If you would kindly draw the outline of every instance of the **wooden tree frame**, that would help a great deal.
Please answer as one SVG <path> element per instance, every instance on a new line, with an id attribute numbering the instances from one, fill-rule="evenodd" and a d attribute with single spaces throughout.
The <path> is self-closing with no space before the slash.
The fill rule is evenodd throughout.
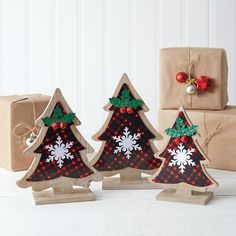
<path id="1" fill-rule="evenodd" d="M 91 181 L 101 181 L 101 176 L 90 164 L 86 157 L 86 153 L 93 153 L 94 149 L 89 145 L 79 132 L 76 127 L 81 124 L 79 120 L 76 116 L 73 120 L 73 124 L 70 127 L 76 139 L 86 148 L 80 152 L 80 156 L 82 160 L 88 168 L 92 170 L 94 173 L 84 178 L 72 178 L 61 176 L 55 179 L 44 181 L 30 182 L 26 179 L 33 174 L 39 163 L 41 155 L 33 152 L 39 147 L 43 140 L 47 132 L 48 128 L 44 124 L 42 118 L 51 116 L 51 115 L 57 103 L 60 102 L 67 114 L 72 112 L 72 111 L 63 96 L 59 88 L 57 88 L 54 94 L 44 112 L 36 121 L 36 124 L 38 127 L 42 127 L 37 138 L 33 144 L 23 152 L 29 156 L 33 156 L 35 157 L 32 163 L 24 177 L 21 180 L 17 181 L 17 185 L 23 188 L 32 187 L 33 193 L 35 200 L 36 204 L 58 203 L 65 202 L 82 201 L 95 200 L 95 195 L 90 191 L 89 186 Z M 73 186 L 81 186 L 86 188 L 78 189 L 73 189 Z M 51 187 L 54 191 L 42 191 Z"/>
<path id="2" fill-rule="evenodd" d="M 144 173 L 148 174 L 152 174 L 157 170 L 144 170 L 127 167 L 121 170 L 111 171 L 101 171 L 102 177 L 110 177 L 119 174 L 121 178 L 104 178 L 102 186 L 104 190 L 117 189 L 115 190 L 128 189 L 149 189 L 158 188 L 154 184 L 150 183 L 146 177 L 142 177 L 141 174 Z M 109 113 L 109 114 L 104 124 L 98 132 L 94 135 L 92 137 L 93 140 L 102 142 L 102 146 L 91 162 L 92 166 L 98 161 L 105 147 L 106 141 L 102 141 L 97 138 L 104 132 L 107 127 L 112 117 L 113 112 L 109 110 L 112 106 L 110 102 L 104 106 L 104 110 Z M 145 125 L 156 138 L 149 140 L 151 149 L 152 149 L 154 154 L 158 151 L 153 141 L 161 140 L 162 136 L 158 133 L 148 120 L 144 113 L 150 111 L 144 102 L 141 106 L 142 109 L 138 112 L 141 119 Z M 116 88 L 115 93 L 114 91 L 113 97 L 117 97 L 121 89 L 123 84 L 126 84 L 129 88 L 131 92 L 135 99 L 139 99 L 142 100 L 141 96 L 137 92 L 131 83 L 126 73 L 124 73 Z"/>
<path id="3" fill-rule="evenodd" d="M 191 185 L 187 183 L 172 184 L 154 183 L 165 189 L 161 193 L 156 196 L 157 200 L 170 201 L 177 202 L 181 202 L 197 204 L 206 205 L 213 197 L 214 193 L 207 190 L 213 190 L 218 187 L 218 183 L 208 174 L 206 170 L 205 165 L 209 164 L 209 160 L 206 155 L 202 150 L 197 140 L 199 136 L 199 132 L 190 138 L 192 138 L 198 150 L 206 159 L 200 162 L 201 166 L 204 173 L 213 183 L 213 185 L 206 187 L 199 187 Z M 166 159 L 161 157 L 156 152 L 155 156 L 161 160 L 162 160 L 162 164 L 155 174 L 149 177 L 149 181 L 153 183 L 152 179 L 159 175 L 162 170 L 165 160 Z M 182 106 L 181 105 L 178 111 L 176 117 L 170 127 L 173 127 L 180 111 L 183 112 L 189 124 L 192 125 L 192 123 Z M 161 150 L 158 152 L 162 154 L 167 147 L 170 141 L 171 137 L 170 137 L 167 142 L 166 146 Z"/>

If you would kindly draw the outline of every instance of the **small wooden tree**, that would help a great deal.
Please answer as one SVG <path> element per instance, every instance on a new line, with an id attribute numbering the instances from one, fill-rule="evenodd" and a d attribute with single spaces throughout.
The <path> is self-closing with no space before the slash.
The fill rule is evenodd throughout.
<path id="1" fill-rule="evenodd" d="M 95 195 L 90 191 L 89 186 L 91 181 L 97 181 L 101 180 L 101 175 L 91 166 L 86 158 L 86 153 L 94 152 L 93 148 L 88 144 L 76 128 L 76 126 L 81 123 L 69 107 L 59 89 L 56 89 L 54 95 L 51 99 L 45 111 L 36 123 L 41 129 L 37 138 L 33 144 L 27 149 L 24 151 L 29 155 L 33 155 L 35 158 L 31 166 L 25 176 L 17 182 L 17 186 L 25 188 L 28 187 L 32 187 L 33 192 L 36 204 L 41 204 L 67 202 L 95 200 Z M 73 185 L 82 186 L 83 188 L 74 189 Z M 51 187 L 54 191 L 42 191 Z"/>
<path id="2" fill-rule="evenodd" d="M 92 164 L 103 176 L 108 177 L 118 174 L 120 174 L 120 179 L 114 178 L 105 178 L 103 182 L 103 189 L 122 189 L 151 188 L 156 187 L 148 182 L 146 178 L 141 178 L 141 173 L 152 173 L 159 168 L 161 161 L 155 158 L 154 154 L 157 150 L 153 142 L 156 139 L 160 139 L 162 138 L 152 126 L 143 113 L 149 110 L 131 84 L 126 74 L 124 74 L 121 79 L 113 96 L 108 104 L 103 108 L 110 113 L 104 125 L 97 134 L 93 135 L 93 139 L 98 140 L 103 142 L 102 147 L 93 160 Z"/>
<path id="3" fill-rule="evenodd" d="M 157 199 L 169 201 L 176 201 L 200 204 L 206 204 L 213 196 L 213 192 L 207 192 L 205 191 L 213 189 L 218 186 L 217 182 L 209 176 L 204 166 L 209 163 L 208 159 L 199 146 L 196 139 L 196 135 L 198 126 L 192 125 L 183 108 L 184 107 L 180 107 L 177 118 L 172 127 L 165 130 L 166 134 L 170 137 L 166 147 L 160 152 L 159 157 L 163 162 L 159 170 L 154 175 L 150 177 L 150 181 L 159 185 L 165 189 L 157 197 Z"/>

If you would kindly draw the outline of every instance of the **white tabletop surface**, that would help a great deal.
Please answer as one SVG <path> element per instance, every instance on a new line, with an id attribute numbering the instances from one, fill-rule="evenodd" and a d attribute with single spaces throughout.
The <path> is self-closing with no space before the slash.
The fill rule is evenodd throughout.
<path id="1" fill-rule="evenodd" d="M 211 236 L 223 235 L 227 236 L 236 235 L 236 172 L 223 171 L 217 170 L 209 170 L 210 174 L 219 182 L 220 186 L 215 192 L 215 197 L 207 206 L 203 206 L 179 203 L 172 203 L 156 201 L 154 196 L 162 190 L 149 190 L 101 191 L 101 183 L 92 183 L 91 188 L 97 196 L 97 201 L 89 202 L 35 206 L 33 200 L 31 189 L 20 189 L 15 185 L 15 181 L 23 175 L 23 172 L 12 173 L 0 168 L 0 236 L 41 236 L 54 235 L 58 236 L 62 235 L 69 236 L 77 235 L 86 236 L 150 236 L 174 235 L 183 236 Z"/>

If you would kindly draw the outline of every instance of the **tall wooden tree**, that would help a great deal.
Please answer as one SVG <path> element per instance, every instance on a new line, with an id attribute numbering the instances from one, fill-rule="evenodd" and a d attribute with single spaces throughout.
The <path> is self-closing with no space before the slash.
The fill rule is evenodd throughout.
<path id="1" fill-rule="evenodd" d="M 163 162 L 159 170 L 150 178 L 151 182 L 158 184 L 166 189 L 158 195 L 157 199 L 172 201 L 179 201 L 206 204 L 212 197 L 214 193 L 205 191 L 213 189 L 218 185 L 214 179 L 210 177 L 205 168 L 205 165 L 209 163 L 208 159 L 201 149 L 196 139 L 198 125 L 192 125 L 182 106 L 178 113 L 177 118 L 171 128 L 165 130 L 166 134 L 170 137 L 166 147 L 160 152 L 159 157 Z"/>
<path id="2" fill-rule="evenodd" d="M 153 142 L 156 139 L 160 139 L 162 138 L 152 126 L 147 119 L 143 112 L 148 112 L 148 108 L 133 87 L 126 74 L 124 74 L 121 79 L 113 96 L 108 104 L 103 108 L 110 113 L 105 123 L 98 133 L 93 136 L 94 139 L 104 142 L 103 143 L 100 150 L 97 154 L 92 162 L 92 164 L 103 176 L 108 177 L 119 173 L 121 177 L 121 182 L 116 179 L 111 178 L 103 180 L 103 189 L 141 188 L 152 188 L 154 186 L 140 181 L 145 181 L 140 177 L 142 172 L 151 174 L 160 167 L 161 161 L 155 158 L 154 154 L 157 150 Z M 126 185 L 127 181 L 129 181 L 128 188 Z M 134 181 L 131 185 L 130 181 Z"/>
<path id="3" fill-rule="evenodd" d="M 101 175 L 92 167 L 90 165 L 86 157 L 86 153 L 94 152 L 93 148 L 88 144 L 76 128 L 76 126 L 81 123 L 69 107 L 64 98 L 60 90 L 56 89 L 54 95 L 51 99 L 45 111 L 36 123 L 41 129 L 36 141 L 25 151 L 29 155 L 33 155 L 35 158 L 31 166 L 25 176 L 17 182 L 18 186 L 25 188 L 28 187 L 32 187 L 36 203 L 36 204 L 40 204 L 66 202 L 74 201 L 95 200 L 94 194 L 87 188 L 90 184 L 91 181 L 97 181 L 101 180 Z M 86 188 L 74 189 L 73 185 L 78 186 L 86 187 Z M 49 188 L 53 188 L 53 192 L 47 191 L 41 191 Z"/>

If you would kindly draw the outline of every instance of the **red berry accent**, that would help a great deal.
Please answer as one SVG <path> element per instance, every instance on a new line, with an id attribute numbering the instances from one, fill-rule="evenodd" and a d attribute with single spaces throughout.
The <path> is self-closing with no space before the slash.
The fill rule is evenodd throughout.
<path id="1" fill-rule="evenodd" d="M 133 114 L 134 113 L 134 109 L 129 107 L 127 109 L 127 113 L 129 114 Z"/>
<path id="2" fill-rule="evenodd" d="M 68 126 L 67 125 L 65 122 L 61 122 L 60 121 L 59 126 L 61 129 L 64 129 Z"/>
<path id="3" fill-rule="evenodd" d="M 181 141 L 180 138 L 177 138 L 173 141 L 178 145 L 182 142 Z"/>
<path id="4" fill-rule="evenodd" d="M 53 130 L 57 130 L 59 128 L 59 124 L 55 122 L 54 121 L 51 125 L 53 129 Z"/>
<path id="5" fill-rule="evenodd" d="M 202 92 L 206 91 L 209 84 L 209 78 L 205 76 L 202 75 L 198 77 L 198 78 L 195 82 L 197 89 L 198 90 L 202 91 Z"/>
<path id="6" fill-rule="evenodd" d="M 176 80 L 180 83 L 185 83 L 187 79 L 188 76 L 187 75 L 185 72 L 178 72 L 176 75 Z"/>
<path id="7" fill-rule="evenodd" d="M 185 143 L 188 142 L 188 137 L 187 136 L 183 136 L 180 138 L 181 142 Z"/>
<path id="8" fill-rule="evenodd" d="M 126 107 L 121 107 L 120 109 L 120 113 L 126 113 L 126 109 L 127 111 Z"/>

